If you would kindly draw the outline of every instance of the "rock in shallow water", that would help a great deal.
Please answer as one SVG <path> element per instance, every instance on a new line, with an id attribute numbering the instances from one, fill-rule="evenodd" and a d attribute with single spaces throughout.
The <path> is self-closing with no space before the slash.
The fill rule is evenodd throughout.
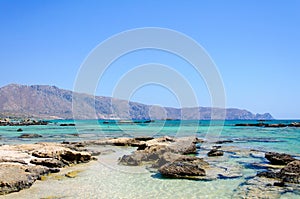
<path id="1" fill-rule="evenodd" d="M 257 176 L 262 177 L 277 179 L 284 183 L 284 182 L 291 183 L 300 183 L 300 161 L 298 160 L 294 160 L 296 161 L 291 162 L 283 168 L 278 172 L 274 171 L 269 171 L 258 173 Z"/>
<path id="2" fill-rule="evenodd" d="M 286 165 L 291 162 L 295 160 L 297 160 L 291 156 L 291 155 L 283 153 L 270 152 L 266 152 L 268 153 L 265 153 L 265 158 L 269 160 L 271 164 L 278 165 Z"/>
<path id="3" fill-rule="evenodd" d="M 38 138 L 42 137 L 42 135 L 36 134 L 23 134 L 18 137 L 19 138 Z"/>
<path id="4" fill-rule="evenodd" d="M 216 156 L 223 156 L 224 154 L 225 153 L 221 150 L 215 149 L 210 150 L 207 154 L 209 157 Z"/>
<path id="5" fill-rule="evenodd" d="M 296 161 L 291 162 L 286 166 L 280 170 L 279 175 L 283 182 L 296 183 L 300 183 L 300 161 L 298 160 L 294 160 Z"/>
<path id="6" fill-rule="evenodd" d="M 196 164 L 194 164 L 186 162 L 171 162 L 173 163 L 168 163 L 163 166 L 160 169 L 159 167 L 159 171 L 163 176 L 167 177 L 178 178 L 189 178 L 193 179 L 198 176 L 205 176 L 206 174 L 204 169 L 200 167 Z"/>
<path id="7" fill-rule="evenodd" d="M 173 139 L 168 137 L 163 137 L 161 138 L 153 139 L 148 141 L 148 142 L 143 143 L 147 146 L 142 150 L 138 150 L 129 155 L 126 155 L 121 158 L 120 159 L 120 164 L 131 166 L 135 166 L 140 165 L 144 163 L 152 163 L 160 160 L 162 155 L 166 153 L 179 154 L 195 154 L 196 152 L 196 143 L 201 141 L 194 137 L 189 137 Z"/>

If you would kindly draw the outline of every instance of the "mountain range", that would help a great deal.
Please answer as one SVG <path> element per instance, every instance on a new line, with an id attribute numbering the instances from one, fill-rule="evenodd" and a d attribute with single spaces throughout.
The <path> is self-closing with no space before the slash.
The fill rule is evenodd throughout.
<path id="1" fill-rule="evenodd" d="M 206 107 L 181 108 L 163 107 L 147 105 L 141 103 L 126 101 L 128 100 L 115 99 L 110 97 L 96 96 L 80 93 L 76 93 L 69 90 L 61 89 L 55 86 L 43 85 L 31 85 L 31 86 L 15 84 L 10 84 L 0 88 L 0 117 L 12 116 L 19 117 L 31 117 L 43 119 L 97 119 L 185 119 L 189 120 L 194 119 L 211 119 L 213 114 L 213 119 L 222 119 L 224 115 L 226 120 L 254 120 L 273 119 L 272 115 L 268 113 L 260 114 L 254 114 L 249 111 L 235 108 L 229 108 L 225 109 Z"/>

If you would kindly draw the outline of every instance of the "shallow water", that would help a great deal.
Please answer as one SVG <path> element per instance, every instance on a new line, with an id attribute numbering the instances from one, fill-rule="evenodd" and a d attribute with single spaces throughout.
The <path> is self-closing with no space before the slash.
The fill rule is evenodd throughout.
<path id="1" fill-rule="evenodd" d="M 47 181 L 38 181 L 29 189 L 7 195 L 3 198 L 44 198 L 48 197 L 67 198 L 179 198 L 236 198 L 235 190 L 244 183 L 247 178 L 256 175 L 257 168 L 252 168 L 252 163 L 260 162 L 264 161 L 261 155 L 257 156 L 236 157 L 232 154 L 226 153 L 222 160 L 224 164 L 234 164 L 241 167 L 243 176 L 239 178 L 229 179 L 221 179 L 209 181 L 199 181 L 172 179 L 165 179 L 156 173 L 152 173 L 144 167 L 129 167 L 118 165 L 118 158 L 125 154 L 129 154 L 134 148 L 112 147 L 117 152 L 106 155 L 101 155 L 97 161 L 68 168 L 63 170 L 82 170 L 78 177 L 73 179 L 65 178 L 59 180 L 49 177 Z M 77 127 L 63 127 L 56 125 L 55 122 L 62 123 L 73 123 L 74 121 L 55 121 L 51 125 L 45 126 L 31 126 L 21 127 L 24 132 L 17 132 L 18 127 L 0 127 L 1 143 L 5 144 L 24 143 L 30 143 L 42 141 L 78 141 L 111 137 L 160 136 L 164 135 L 175 136 L 188 136 L 195 135 L 210 142 L 217 140 L 232 140 L 235 142 L 223 144 L 227 147 L 237 147 L 245 149 L 255 149 L 263 152 L 268 151 L 284 152 L 289 153 L 295 156 L 300 156 L 300 128 L 271 128 L 249 127 L 235 127 L 234 123 L 248 123 L 257 121 L 226 121 L 223 127 L 221 121 L 215 122 L 211 127 L 209 121 L 166 121 L 168 122 L 158 121 L 148 124 L 104 124 L 100 121 L 75 121 Z M 21 139 L 17 137 L 23 133 L 37 133 L 43 136 L 42 138 L 26 139 Z M 281 198 L 300 198 L 296 193 L 288 193 L 281 195 Z M 198 156 L 203 157 L 208 152 L 202 149 L 209 147 L 209 144 L 203 144 Z M 269 121 L 274 123 L 285 122 L 292 122 L 290 121 Z M 72 135 L 78 133 L 79 137 Z"/>
<path id="2" fill-rule="evenodd" d="M 92 162 L 86 165 L 79 165 L 75 167 L 69 168 L 66 170 L 85 170 L 76 178 L 72 179 L 66 178 L 62 180 L 50 179 L 46 181 L 38 181 L 29 189 L 7 195 L 6 198 L 45 198 L 49 197 L 66 198 L 153 198 L 231 198 L 233 191 L 244 179 L 206 181 L 198 181 L 174 179 L 162 179 L 161 177 L 154 173 L 149 172 L 145 167 L 130 167 L 118 165 L 117 161 L 120 156 L 131 153 L 132 149 L 126 148 L 113 147 L 116 153 L 100 156 L 97 162 Z"/>

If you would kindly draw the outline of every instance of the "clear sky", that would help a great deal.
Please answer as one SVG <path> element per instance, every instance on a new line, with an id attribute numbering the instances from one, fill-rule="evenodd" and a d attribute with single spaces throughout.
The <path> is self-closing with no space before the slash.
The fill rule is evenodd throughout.
<path id="1" fill-rule="evenodd" d="M 196 0 L 183 1 L 169 0 L 145 0 L 141 1 L 129 0 L 86 1 L 70 0 L 25 0 L 0 0 L 0 23 L 1 27 L 0 36 L 0 87 L 10 83 L 28 84 L 45 84 L 54 85 L 66 89 L 73 89 L 73 85 L 80 66 L 91 50 L 101 42 L 113 35 L 129 29 L 147 27 L 160 27 L 172 29 L 184 33 L 202 45 L 214 61 L 222 77 L 226 91 L 227 107 L 234 107 L 246 109 L 256 113 L 270 112 L 275 118 L 300 118 L 300 11 L 300 0 L 294 0 Z M 167 53 L 148 50 L 150 51 L 133 53 L 123 57 L 107 71 L 97 91 L 97 95 L 103 95 L 110 96 L 115 84 L 122 75 L 131 68 L 144 63 L 155 62 L 166 64 L 181 72 L 192 86 L 197 94 L 201 106 L 210 106 L 210 98 L 203 80 L 195 79 L 193 72 L 184 61 Z M 161 87 L 153 85 L 148 85 L 135 92 L 131 99 L 137 101 L 149 104 L 158 104 L 166 106 L 178 106 L 176 99 L 171 92 Z"/>

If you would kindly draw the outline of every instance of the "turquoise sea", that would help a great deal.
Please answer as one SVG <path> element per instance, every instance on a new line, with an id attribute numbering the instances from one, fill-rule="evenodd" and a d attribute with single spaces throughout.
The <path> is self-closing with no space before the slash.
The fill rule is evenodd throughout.
<path id="1" fill-rule="evenodd" d="M 300 128 L 293 128 L 289 127 L 283 128 L 244 127 L 236 127 L 235 124 L 242 123 L 257 123 L 260 121 L 252 120 L 208 121 L 209 120 L 199 121 L 182 121 L 178 120 L 164 121 L 156 121 L 149 123 L 118 123 L 110 121 L 100 120 L 52 120 L 47 126 L 0 126 L 0 143 L 6 144 L 23 143 L 29 143 L 43 141 L 49 142 L 76 141 L 116 137 L 155 136 L 153 137 L 168 136 L 174 136 L 178 137 L 189 136 L 196 136 L 200 138 L 207 139 L 207 141 L 224 140 L 233 140 L 235 143 L 228 143 L 242 147 L 247 147 L 267 151 L 273 151 L 284 152 L 299 155 L 300 151 Z M 42 135 L 42 138 L 26 139 L 21 139 L 17 137 L 24 133 L 34 133 Z M 294 122 L 300 122 L 300 120 L 274 120 L 270 121 L 264 121 L 264 123 L 279 123 L 288 124 Z M 74 122 L 77 126 L 58 126 L 61 124 L 69 124 Z M 22 128 L 23 132 L 17 132 L 18 128 Z"/>
<path id="2" fill-rule="evenodd" d="M 157 175 L 150 172 L 144 167 L 127 167 L 116 164 L 120 156 L 131 153 L 134 149 L 128 148 L 112 147 L 115 153 L 108 156 L 100 156 L 97 162 L 79 165 L 86 170 L 81 173 L 78 178 L 59 181 L 52 179 L 51 183 L 45 182 L 37 182 L 30 189 L 8 195 L 7 198 L 41 198 L 51 196 L 55 196 L 59 198 L 159 198 L 236 198 L 235 191 L 250 177 L 256 175 L 257 169 L 250 166 L 253 163 L 266 163 L 263 157 L 263 153 L 267 151 L 281 152 L 288 153 L 298 158 L 300 157 L 300 128 L 289 127 L 283 128 L 245 127 L 236 127 L 235 124 L 242 123 L 258 123 L 259 121 L 240 120 L 232 121 L 182 121 L 178 120 L 166 121 L 156 121 L 149 123 L 122 123 L 100 120 L 81 120 L 77 121 L 69 120 L 53 120 L 46 126 L 0 126 L 0 144 L 11 144 L 45 142 L 79 141 L 90 140 L 112 137 L 125 137 L 148 136 L 158 137 L 167 135 L 176 137 L 189 136 L 196 136 L 207 141 L 212 143 L 219 140 L 231 140 L 234 142 L 222 144 L 227 147 L 236 147 L 244 149 L 254 149 L 262 153 L 255 156 L 248 156 L 236 158 L 233 154 L 225 154 L 222 160 L 224 164 L 233 164 L 241 168 L 243 176 L 239 178 L 227 179 L 220 179 L 209 181 L 198 181 L 175 179 L 164 179 Z M 283 194 L 278 198 L 300 198 L 300 193 L 291 191 Z M 28 139 L 17 137 L 24 133 L 38 133 L 43 137 Z M 264 121 L 264 123 L 285 123 L 300 122 L 299 120 L 274 120 L 270 121 Z M 59 126 L 59 124 L 75 123 L 77 126 Z M 201 146 L 198 153 L 201 158 L 206 152 L 201 152 Z M 17 128 L 22 128 L 23 132 L 17 132 Z"/>

